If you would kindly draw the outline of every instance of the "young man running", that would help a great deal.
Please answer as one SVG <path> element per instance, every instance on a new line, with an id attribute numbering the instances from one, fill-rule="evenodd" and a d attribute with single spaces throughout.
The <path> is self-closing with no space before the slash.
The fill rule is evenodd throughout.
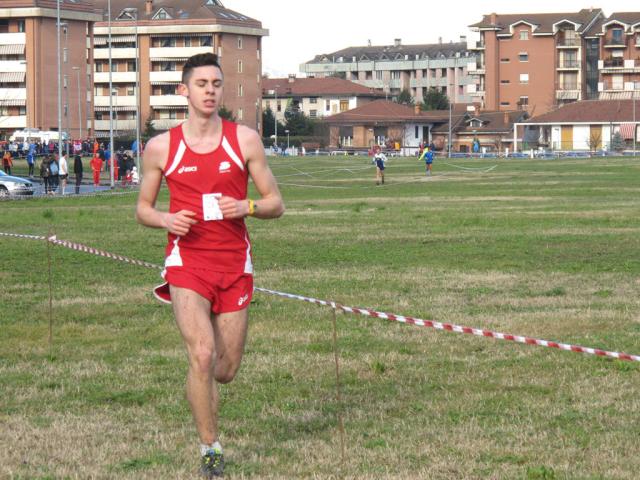
<path id="1" fill-rule="evenodd" d="M 189 57 L 183 69 L 179 93 L 188 100 L 189 119 L 181 125 L 149 141 L 143 155 L 144 173 L 136 213 L 139 222 L 150 227 L 167 229 L 168 233 L 165 266 L 162 276 L 167 283 L 155 289 L 157 298 L 172 303 L 176 322 L 185 344 L 189 363 L 186 391 L 200 440 L 201 472 L 208 478 L 223 475 L 224 459 L 218 436 L 218 396 L 217 383 L 229 383 L 234 379 L 242 359 L 248 323 L 248 308 L 253 292 L 253 271 L 249 239 L 244 220 L 248 215 L 263 219 L 280 217 L 284 211 L 284 205 L 275 180 L 265 159 L 263 145 L 257 131 L 222 119 L 218 114 L 223 92 L 223 74 L 216 55 L 207 53 Z M 160 212 L 155 206 L 163 176 L 169 188 L 170 200 L 169 212 Z M 247 198 L 247 187 L 250 175 L 261 198 L 255 201 Z"/>

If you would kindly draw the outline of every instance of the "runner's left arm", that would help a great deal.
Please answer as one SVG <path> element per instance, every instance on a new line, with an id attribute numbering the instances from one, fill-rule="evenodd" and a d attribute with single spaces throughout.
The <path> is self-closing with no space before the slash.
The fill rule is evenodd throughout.
<path id="1" fill-rule="evenodd" d="M 278 218 L 284 213 L 285 207 L 275 179 L 267 163 L 262 142 L 257 132 L 247 127 L 238 126 L 238 138 L 243 156 L 250 175 L 261 198 L 254 200 L 254 211 L 252 216 L 263 219 Z M 249 199 L 234 199 L 230 197 L 222 197 L 218 202 L 224 218 L 241 218 L 249 215 L 250 208 Z"/>

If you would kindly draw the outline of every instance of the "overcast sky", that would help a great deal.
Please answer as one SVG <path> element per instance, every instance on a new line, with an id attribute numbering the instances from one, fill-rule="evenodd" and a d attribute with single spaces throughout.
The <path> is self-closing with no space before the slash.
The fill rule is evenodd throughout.
<path id="1" fill-rule="evenodd" d="M 614 12 L 625 12 L 640 11 L 640 2 L 636 0 L 613 0 L 596 4 L 575 0 L 538 0 L 534 2 L 507 0 L 478 1 L 471 3 L 455 1 L 443 2 L 418 2 L 414 0 L 398 0 L 383 2 L 376 2 L 356 0 L 326 0 L 316 1 L 294 0 L 221 0 L 226 7 L 261 21 L 271 34 L 263 39 L 263 71 L 271 76 L 285 76 L 289 73 L 299 74 L 299 65 L 310 60 L 317 54 L 327 53 L 351 46 L 365 46 L 370 39 L 373 45 L 390 45 L 395 38 L 401 38 L 403 44 L 437 43 L 440 36 L 444 42 L 455 41 L 468 32 L 468 25 L 480 21 L 483 14 L 496 13 L 521 13 L 576 12 L 583 8 L 602 8 L 607 16 Z"/>

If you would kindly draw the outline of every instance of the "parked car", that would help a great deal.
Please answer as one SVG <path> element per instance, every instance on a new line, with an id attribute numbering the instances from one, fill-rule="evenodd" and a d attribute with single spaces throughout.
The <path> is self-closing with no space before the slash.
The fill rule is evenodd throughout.
<path id="1" fill-rule="evenodd" d="M 34 191 L 33 184 L 31 181 L 18 177 L 11 176 L 0 170 L 0 197 L 16 196 L 29 195 L 33 195 Z"/>

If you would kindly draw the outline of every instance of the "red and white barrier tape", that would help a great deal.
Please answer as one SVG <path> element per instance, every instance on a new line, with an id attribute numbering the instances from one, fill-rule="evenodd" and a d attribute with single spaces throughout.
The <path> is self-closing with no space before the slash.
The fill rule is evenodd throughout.
<path id="1" fill-rule="evenodd" d="M 271 295 L 305 302 L 328 307 L 348 313 L 366 316 L 440 330 L 510 341 L 518 343 L 539 346 L 621 360 L 640 362 L 640 356 L 620 352 L 608 351 L 594 348 L 568 344 L 529 337 L 439 322 L 377 311 L 371 309 L 347 306 L 331 301 L 317 299 L 258 287 L 254 287 L 255 291 Z M 48 237 L 0 232 L 0 236 L 50 241 L 52 244 L 95 255 L 149 268 L 161 269 L 161 266 L 147 262 L 133 259 L 69 241 L 59 240 L 54 236 Z"/>
<path id="2" fill-rule="evenodd" d="M 523 336 L 504 333 L 451 324 L 387 313 L 364 308 L 346 306 L 333 302 L 255 287 L 254 290 L 268 294 L 329 307 L 349 313 L 361 315 L 440 330 L 473 335 L 511 341 L 519 343 L 539 346 L 617 359 L 640 362 L 640 356 L 619 352 L 614 352 L 588 347 L 567 344 Z"/>

